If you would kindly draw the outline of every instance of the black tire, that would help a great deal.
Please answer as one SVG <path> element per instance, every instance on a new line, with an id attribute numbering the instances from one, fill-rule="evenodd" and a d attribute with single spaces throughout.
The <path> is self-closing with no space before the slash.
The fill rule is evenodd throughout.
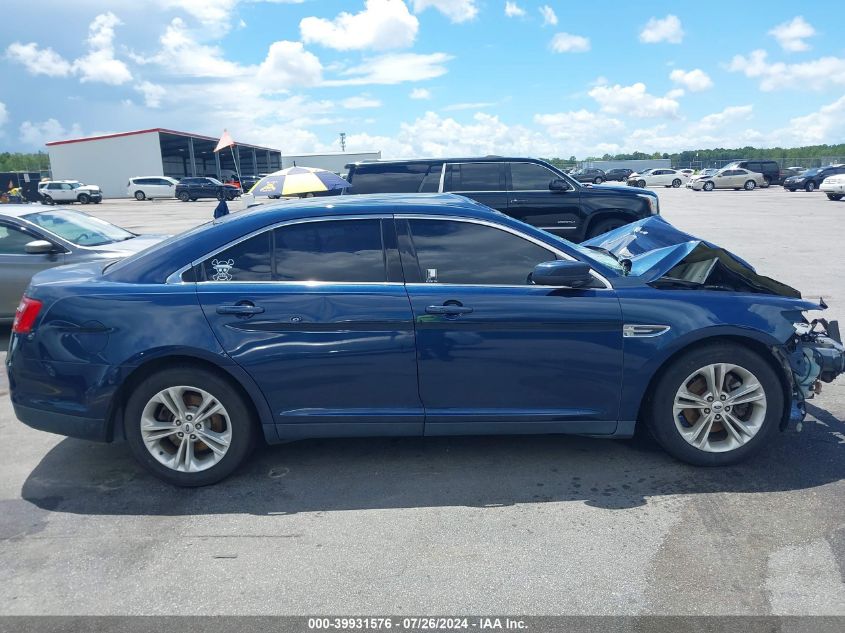
<path id="1" fill-rule="evenodd" d="M 589 239 L 608 232 L 612 230 L 628 224 L 627 220 L 623 218 L 607 218 L 598 221 L 590 226 L 587 239 Z"/>
<path id="2" fill-rule="evenodd" d="M 142 201 L 146 199 L 145 193 L 143 191 L 139 190 L 134 193 L 135 200 Z"/>
<path id="3" fill-rule="evenodd" d="M 600 184 L 605 181 L 600 177 L 596 177 L 593 181 L 594 184 Z"/>
<path id="4" fill-rule="evenodd" d="M 101 199 L 97 199 L 92 202 L 95 204 L 100 204 L 102 200 Z"/>
<path id="5" fill-rule="evenodd" d="M 713 191 L 715 187 L 714 183 L 712 181 L 708 181 L 703 184 L 702 189 L 705 191 Z"/>
<path id="6" fill-rule="evenodd" d="M 814 181 L 810 181 L 806 183 L 804 187 L 805 191 L 810 192 L 811 192 L 815 191 L 816 187 L 816 185 Z"/>
<path id="7" fill-rule="evenodd" d="M 793 188 L 786 188 L 784 189 L 790 192 L 794 192 L 797 190 Z"/>
<path id="8" fill-rule="evenodd" d="M 753 180 L 747 180 L 744 185 L 744 189 L 747 191 L 751 191 L 755 189 L 756 187 L 756 182 Z"/>
<path id="9" fill-rule="evenodd" d="M 50 205 L 54 204 L 54 202 L 50 196 L 45 194 L 44 193 L 40 202 L 44 205 Z"/>
<path id="10" fill-rule="evenodd" d="M 190 201 L 193 202 L 197 201 L 198 198 L 196 197 L 190 197 Z"/>
<path id="11" fill-rule="evenodd" d="M 142 466 L 159 479 L 176 486 L 195 487 L 213 484 L 232 474 L 245 460 L 254 446 L 257 426 L 251 409 L 231 383 L 217 374 L 204 369 L 188 366 L 177 366 L 154 373 L 137 385 L 127 401 L 124 420 L 124 430 L 128 445 L 133 455 Z M 154 395 L 169 387 L 184 385 L 196 387 L 209 393 L 220 402 L 229 414 L 232 434 L 229 447 L 225 455 L 217 463 L 205 470 L 190 473 L 173 470 L 156 460 L 147 448 L 141 435 L 140 422 L 144 408 Z"/>
<path id="12" fill-rule="evenodd" d="M 231 201 L 235 199 L 236 195 L 232 192 L 226 192 L 226 199 L 227 201 Z"/>
<path id="13" fill-rule="evenodd" d="M 682 182 L 680 179 L 674 179 L 672 182 L 672 187 L 674 188 L 678 188 L 681 186 Z"/>
<path id="14" fill-rule="evenodd" d="M 78 195 L 77 199 L 79 203 L 85 205 L 89 204 L 90 200 L 90 196 L 87 194 L 83 193 Z"/>
<path id="15" fill-rule="evenodd" d="M 779 378 L 770 364 L 757 353 L 740 345 L 721 343 L 716 343 L 692 350 L 675 359 L 663 372 L 651 395 L 646 422 L 650 431 L 657 441 L 666 451 L 679 460 L 698 466 L 725 466 L 743 461 L 760 450 L 778 429 L 783 412 L 784 402 L 782 387 Z M 761 386 L 766 397 L 766 411 L 758 431 L 744 444 L 735 449 L 723 452 L 708 452 L 693 446 L 684 439 L 676 427 L 673 410 L 676 393 L 686 379 L 697 370 L 713 363 L 727 363 L 741 367 L 753 374 Z"/>
<path id="16" fill-rule="evenodd" d="M 645 188 L 646 186 L 646 181 L 644 180 L 638 180 L 637 182 L 637 186 L 640 188 Z"/>
<path id="17" fill-rule="evenodd" d="M 828 199 L 833 201 L 837 201 L 842 200 L 843 196 L 842 194 L 838 194 L 828 193 L 827 195 Z"/>
<path id="18" fill-rule="evenodd" d="M 187 202 L 191 199 L 189 193 L 185 191 L 181 191 L 177 196 L 179 200 L 183 202 Z"/>

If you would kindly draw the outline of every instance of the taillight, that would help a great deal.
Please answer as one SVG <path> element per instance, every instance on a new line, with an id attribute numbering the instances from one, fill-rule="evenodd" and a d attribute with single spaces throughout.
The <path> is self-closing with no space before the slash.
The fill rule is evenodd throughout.
<path id="1" fill-rule="evenodd" d="M 35 321 L 43 305 L 41 301 L 24 296 L 21 301 L 16 311 L 12 329 L 13 333 L 20 334 L 27 334 L 31 332 Z"/>

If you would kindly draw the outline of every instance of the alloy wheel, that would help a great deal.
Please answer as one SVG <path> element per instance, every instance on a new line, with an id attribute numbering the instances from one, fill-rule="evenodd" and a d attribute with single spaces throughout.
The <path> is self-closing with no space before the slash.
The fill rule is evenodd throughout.
<path id="1" fill-rule="evenodd" d="M 173 386 L 162 390 L 150 398 L 143 410 L 140 422 L 141 437 L 146 448 L 157 461 L 171 470 L 182 472 L 199 472 L 211 468 L 225 456 L 231 444 L 232 436 L 232 426 L 230 417 L 221 402 L 210 393 L 192 386 Z"/>
<path id="2" fill-rule="evenodd" d="M 755 436 L 765 421 L 767 407 L 766 394 L 758 378 L 752 373 L 741 366 L 725 363 L 716 363 L 700 368 L 688 376 L 677 390 L 674 401 L 673 413 L 676 429 L 684 440 L 696 448 L 705 452 L 728 452 L 743 446 Z"/>

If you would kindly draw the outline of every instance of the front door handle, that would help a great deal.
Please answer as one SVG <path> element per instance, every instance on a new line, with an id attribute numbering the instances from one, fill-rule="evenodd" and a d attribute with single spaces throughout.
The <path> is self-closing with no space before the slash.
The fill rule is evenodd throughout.
<path id="1" fill-rule="evenodd" d="M 452 304 L 448 304 L 444 305 L 435 305 L 427 306 L 425 310 L 427 314 L 434 314 L 451 316 L 455 316 L 463 314 L 468 314 L 473 312 L 473 308 L 465 306 Z"/>
<path id="2" fill-rule="evenodd" d="M 524 202 L 524 200 L 520 199 L 512 199 L 508 202 L 516 204 Z"/>
<path id="3" fill-rule="evenodd" d="M 260 306 L 256 306 L 250 302 L 241 302 L 243 303 L 232 305 L 221 305 L 217 307 L 216 312 L 221 315 L 251 316 L 256 314 L 260 314 L 265 312 L 264 308 Z"/>

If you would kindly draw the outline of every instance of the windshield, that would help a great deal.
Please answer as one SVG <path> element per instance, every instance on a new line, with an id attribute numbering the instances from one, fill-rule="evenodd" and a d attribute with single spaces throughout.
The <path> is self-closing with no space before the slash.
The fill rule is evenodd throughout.
<path id="1" fill-rule="evenodd" d="M 127 240 L 136 236 L 132 233 L 98 218 L 79 212 L 71 210 L 59 210 L 55 211 L 40 212 L 23 215 L 24 219 L 58 236 L 67 241 L 80 246 L 99 246 Z"/>
<path id="2" fill-rule="evenodd" d="M 803 174 L 801 175 L 808 176 L 814 176 L 822 172 L 824 168 L 813 168 L 803 172 Z"/>

